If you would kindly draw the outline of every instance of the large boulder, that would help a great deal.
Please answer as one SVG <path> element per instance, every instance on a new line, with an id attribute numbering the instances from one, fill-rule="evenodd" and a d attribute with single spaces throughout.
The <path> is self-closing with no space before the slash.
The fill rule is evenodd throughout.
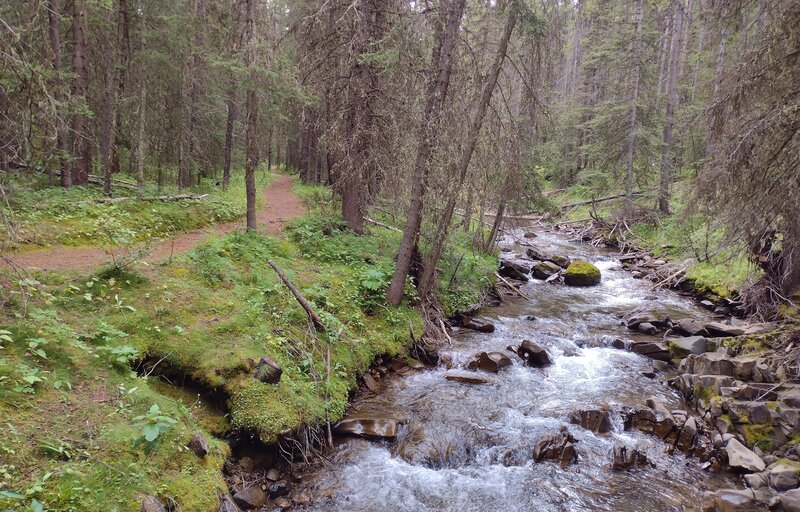
<path id="1" fill-rule="evenodd" d="M 781 491 L 797 488 L 800 481 L 800 464 L 792 461 L 782 461 L 770 466 L 767 472 L 767 480 L 770 486 L 774 489 Z"/>
<path id="2" fill-rule="evenodd" d="M 561 271 L 561 267 L 554 263 L 549 261 L 538 261 L 533 264 L 531 272 L 534 278 L 541 280 L 545 280 L 556 274 Z"/>
<path id="3" fill-rule="evenodd" d="M 564 272 L 564 283 L 570 286 L 593 286 L 601 283 L 601 274 L 599 268 L 588 262 L 579 260 L 571 263 Z"/>
<path id="4" fill-rule="evenodd" d="M 572 262 L 570 258 L 564 256 L 556 255 L 551 255 L 549 261 L 554 263 L 560 267 L 565 269 L 569 267 Z"/>
<path id="5" fill-rule="evenodd" d="M 511 358 L 499 352 L 481 352 L 472 359 L 468 364 L 468 369 L 473 370 L 479 369 L 487 372 L 496 373 L 503 368 L 512 364 Z"/>
<path id="6" fill-rule="evenodd" d="M 586 429 L 596 433 L 603 434 L 610 432 L 612 427 L 608 411 L 600 409 L 591 409 L 574 412 L 570 418 L 570 423 L 577 424 Z"/>
<path id="7" fill-rule="evenodd" d="M 724 353 L 720 352 L 710 352 L 687 358 L 691 361 L 691 369 L 689 373 L 708 375 L 712 375 L 733 376 L 735 367 L 731 357 Z"/>
<path id="8" fill-rule="evenodd" d="M 550 257 L 547 253 L 540 249 L 534 246 L 531 246 L 526 249 L 526 253 L 531 259 L 541 261 L 548 261 Z"/>
<path id="9" fill-rule="evenodd" d="M 771 505 L 771 509 L 780 512 L 800 512 L 800 489 L 793 489 L 779 495 Z"/>
<path id="10" fill-rule="evenodd" d="M 518 348 L 516 353 L 525 361 L 526 365 L 537 368 L 541 368 L 553 364 L 546 350 L 538 345 L 528 340 L 524 340 Z"/>
<path id="11" fill-rule="evenodd" d="M 750 472 L 760 472 L 764 470 L 766 466 L 763 460 L 757 455 L 746 447 L 735 438 L 729 439 L 725 448 L 728 458 L 729 467 L 736 468 Z"/>
<path id="12" fill-rule="evenodd" d="M 350 416 L 343 419 L 336 424 L 333 429 L 336 434 L 353 435 L 370 439 L 394 439 L 397 435 L 399 427 L 405 422 L 394 418 L 370 416 Z"/>

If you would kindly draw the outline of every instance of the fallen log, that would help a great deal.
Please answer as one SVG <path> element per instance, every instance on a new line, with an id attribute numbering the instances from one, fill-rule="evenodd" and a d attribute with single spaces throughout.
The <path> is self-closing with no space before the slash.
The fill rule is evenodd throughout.
<path id="1" fill-rule="evenodd" d="M 112 186 L 114 186 L 134 190 L 138 189 L 136 185 L 131 183 L 112 178 Z M 104 179 L 100 177 L 89 175 L 87 182 L 93 184 L 103 186 L 104 184 Z"/>
<path id="2" fill-rule="evenodd" d="M 110 203 L 119 202 L 128 200 L 151 201 L 165 201 L 190 200 L 202 200 L 209 196 L 209 194 L 180 194 L 178 195 L 146 196 L 142 197 L 130 196 L 126 196 L 110 198 L 107 197 L 103 198 L 98 198 L 83 202 Z"/>
<path id="3" fill-rule="evenodd" d="M 306 312 L 315 329 L 324 330 L 324 324 L 321 319 L 313 309 L 306 299 L 302 295 L 292 283 L 272 260 L 268 260 L 268 263 L 273 269 L 281 280 L 287 287 L 301 306 Z"/>
<path id="4" fill-rule="evenodd" d="M 372 219 L 367 217 L 363 218 L 367 223 L 380 227 L 399 232 L 402 232 L 402 230 L 393 226 L 388 225 Z"/>
<path id="5" fill-rule="evenodd" d="M 519 288 L 514 285 L 501 276 L 499 273 L 495 273 L 495 274 L 503 283 L 520 296 L 525 299 L 530 300 L 530 298 L 523 293 Z"/>

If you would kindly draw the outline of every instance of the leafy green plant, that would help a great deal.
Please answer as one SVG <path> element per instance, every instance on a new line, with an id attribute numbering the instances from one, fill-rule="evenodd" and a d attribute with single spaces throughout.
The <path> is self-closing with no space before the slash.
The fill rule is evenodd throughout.
<path id="1" fill-rule="evenodd" d="M 175 424 L 176 420 L 161 413 L 159 406 L 154 403 L 146 414 L 135 417 L 134 421 L 138 423 L 142 430 L 142 439 L 148 443 L 154 443 L 159 437 L 163 433 Z"/>
<path id="2" fill-rule="evenodd" d="M 137 348 L 129 345 L 119 345 L 115 346 L 100 347 L 99 351 L 106 356 L 109 362 L 116 367 L 120 369 L 130 369 L 130 363 L 140 358 L 140 353 Z"/>
<path id="3" fill-rule="evenodd" d="M 9 331 L 0 329 L 0 342 L 4 342 L 11 343 L 13 342 L 12 333 Z M 1 349 L 5 348 L 0 343 L 0 349 Z"/>

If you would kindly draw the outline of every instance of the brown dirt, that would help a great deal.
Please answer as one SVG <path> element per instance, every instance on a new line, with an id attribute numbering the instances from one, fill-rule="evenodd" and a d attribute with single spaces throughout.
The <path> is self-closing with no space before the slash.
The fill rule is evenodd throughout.
<path id="1" fill-rule="evenodd" d="M 48 248 L 19 253 L 4 253 L 2 257 L 12 260 L 15 265 L 28 270 L 35 269 L 47 271 L 72 271 L 89 269 L 101 266 L 126 255 L 128 249 L 120 247 L 113 251 L 92 247 L 75 247 L 56 246 Z M 272 235 L 277 234 L 288 221 L 305 213 L 301 198 L 291 191 L 293 184 L 290 176 L 281 175 L 275 179 L 262 191 L 264 198 L 262 206 L 257 213 L 257 231 Z M 184 253 L 210 237 L 245 229 L 245 218 L 229 222 L 210 226 L 152 244 L 145 261 L 152 263 L 158 262 L 173 255 Z M 9 268 L 9 262 L 0 260 L 0 268 Z"/>

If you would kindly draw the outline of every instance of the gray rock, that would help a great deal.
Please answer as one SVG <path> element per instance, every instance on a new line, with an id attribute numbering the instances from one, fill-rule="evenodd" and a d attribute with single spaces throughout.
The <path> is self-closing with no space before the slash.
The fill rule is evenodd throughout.
<path id="1" fill-rule="evenodd" d="M 233 497 L 236 504 L 243 509 L 252 509 L 259 508 L 267 502 L 268 498 L 266 493 L 257 485 L 253 485 L 236 492 Z"/>
<path id="2" fill-rule="evenodd" d="M 629 329 L 636 329 L 640 323 L 649 323 L 660 329 L 665 329 L 669 327 L 670 323 L 670 318 L 664 309 L 660 308 L 654 308 L 650 309 L 637 309 L 628 314 L 623 317 L 623 320 Z"/>
<path id="3" fill-rule="evenodd" d="M 164 506 L 156 497 L 151 496 L 147 496 L 142 499 L 140 511 L 143 512 L 166 512 L 166 508 Z"/>
<path id="4" fill-rule="evenodd" d="M 202 458 L 208 454 L 210 450 L 208 443 L 204 436 L 201 434 L 195 434 L 187 445 L 187 447 L 191 450 L 199 457 Z"/>
<path id="5" fill-rule="evenodd" d="M 706 375 L 714 375 L 733 376 L 735 367 L 731 357 L 726 354 L 719 352 L 710 352 L 687 358 L 692 360 L 691 370 L 690 373 Z"/>
<path id="6" fill-rule="evenodd" d="M 687 336 L 693 336 L 705 334 L 705 328 L 703 323 L 694 319 L 686 318 L 679 321 L 677 325 L 674 328 L 679 332 Z"/>
<path id="7" fill-rule="evenodd" d="M 771 506 L 771 509 L 782 512 L 800 512 L 800 489 L 793 489 L 779 495 Z"/>
<path id="8" fill-rule="evenodd" d="M 752 489 L 760 489 L 765 487 L 769 485 L 768 484 L 765 473 L 753 473 L 744 475 L 743 478 L 747 486 Z"/>
<path id="9" fill-rule="evenodd" d="M 781 491 L 797 488 L 800 481 L 800 464 L 787 461 L 775 464 L 768 469 L 767 474 L 767 480 L 770 486 L 774 489 Z"/>
<path id="10" fill-rule="evenodd" d="M 659 329 L 653 325 L 647 322 L 643 322 L 636 327 L 638 331 L 644 334 L 650 335 L 654 335 L 658 333 Z"/>
<path id="11" fill-rule="evenodd" d="M 735 489 L 724 489 L 714 492 L 707 492 L 703 494 L 701 501 L 701 508 L 702 512 L 755 512 L 762 511 L 764 507 L 759 504 L 753 491 L 748 489 L 741 490 Z"/>
<path id="12" fill-rule="evenodd" d="M 498 274 L 504 277 L 521 281 L 528 281 L 529 279 L 527 275 L 530 273 L 530 267 L 518 262 L 507 260 L 501 260 Z"/>
<path id="13" fill-rule="evenodd" d="M 274 499 L 285 496 L 289 495 L 290 491 L 289 484 L 284 480 L 280 480 L 271 484 L 268 489 L 268 494 L 270 499 Z"/>
<path id="14" fill-rule="evenodd" d="M 710 336 L 726 337 L 735 336 L 739 336 L 745 334 L 746 328 L 742 326 L 731 325 L 720 322 L 710 322 L 705 324 L 705 329 Z"/>
<path id="15" fill-rule="evenodd" d="M 555 255 L 551 255 L 549 260 L 557 265 L 565 270 L 571 263 L 571 259 L 567 257 L 563 256 Z"/>
<path id="16" fill-rule="evenodd" d="M 632 341 L 630 344 L 629 350 L 633 352 L 650 358 L 668 362 L 670 359 L 668 348 L 663 343 L 638 341 Z"/>
<path id="17" fill-rule="evenodd" d="M 218 512 L 240 512 L 240 509 L 231 496 L 227 493 L 219 495 L 219 507 Z"/>
<path id="18" fill-rule="evenodd" d="M 541 280 L 545 280 L 556 274 L 561 271 L 561 267 L 554 263 L 549 261 L 540 261 L 533 264 L 531 271 L 534 278 Z"/>
<path id="19" fill-rule="evenodd" d="M 761 458 L 742 444 L 737 439 L 733 438 L 727 442 L 725 449 L 728 456 L 728 460 L 729 466 L 752 472 L 762 472 L 765 468 L 765 464 Z"/>
<path id="20" fill-rule="evenodd" d="M 687 357 L 691 354 L 701 354 L 707 351 L 706 339 L 701 336 L 692 336 L 673 339 L 668 342 L 670 354 L 674 358 L 678 358 L 682 359 Z"/>
<path id="21" fill-rule="evenodd" d="M 549 255 L 540 249 L 534 246 L 531 246 L 526 249 L 526 253 L 530 258 L 534 260 L 545 261 L 549 260 Z"/>
<path id="22" fill-rule="evenodd" d="M 694 440 L 697 433 L 697 427 L 695 417 L 689 417 L 680 432 L 676 446 L 680 450 L 684 452 L 689 452 L 694 446 Z"/>
<path id="23" fill-rule="evenodd" d="M 616 444 L 613 449 L 613 469 L 618 470 L 630 469 L 635 466 L 647 464 L 647 456 L 641 451 L 634 448 L 629 448 L 620 444 Z"/>
<path id="24" fill-rule="evenodd" d="M 259 361 L 255 369 L 254 376 L 255 379 L 267 384 L 275 384 L 280 381 L 282 374 L 282 370 L 278 363 L 269 357 L 262 357 Z"/>

